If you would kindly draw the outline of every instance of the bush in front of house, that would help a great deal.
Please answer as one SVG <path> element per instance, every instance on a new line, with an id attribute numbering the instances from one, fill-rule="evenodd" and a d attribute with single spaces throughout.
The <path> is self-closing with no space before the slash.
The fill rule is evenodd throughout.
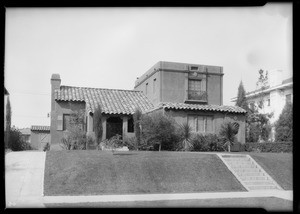
<path id="1" fill-rule="evenodd" d="M 175 150 L 176 146 L 178 145 L 179 137 L 177 133 L 177 124 L 173 118 L 163 114 L 162 112 L 156 112 L 149 115 L 143 115 L 141 119 L 142 135 L 142 139 L 141 139 L 143 146 L 143 147 L 147 148 L 156 147 L 157 144 L 159 146 L 158 150 Z"/>
<path id="2" fill-rule="evenodd" d="M 249 143 L 249 142 L 244 145 L 244 150 L 247 152 L 265 152 L 282 153 L 280 152 L 287 153 L 291 153 L 293 150 L 293 143 L 291 142 L 274 142 L 256 143 Z"/>
<path id="3" fill-rule="evenodd" d="M 44 150 L 45 152 L 50 150 L 50 143 L 48 141 L 43 148 L 43 152 Z"/>
<path id="4" fill-rule="evenodd" d="M 13 126 L 10 131 L 9 136 L 9 142 L 8 144 L 11 150 L 14 151 L 20 151 L 29 150 L 33 150 L 32 146 L 29 143 L 25 142 L 22 138 L 22 132 L 21 134 L 20 130 Z"/>
<path id="5" fill-rule="evenodd" d="M 224 151 L 224 143 L 221 137 L 220 137 L 216 134 L 204 134 L 206 135 L 201 134 L 197 134 L 193 136 L 191 140 L 192 148 L 191 146 L 191 151 Z"/>

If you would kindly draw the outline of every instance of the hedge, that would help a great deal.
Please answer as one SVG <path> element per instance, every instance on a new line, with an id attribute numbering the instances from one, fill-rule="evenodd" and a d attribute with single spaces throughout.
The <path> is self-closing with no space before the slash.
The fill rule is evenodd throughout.
<path id="1" fill-rule="evenodd" d="M 291 142 L 267 142 L 265 143 L 246 143 L 244 146 L 244 151 L 249 152 L 269 152 L 280 153 L 282 152 L 287 153 L 291 153 L 293 150 L 293 143 Z"/>

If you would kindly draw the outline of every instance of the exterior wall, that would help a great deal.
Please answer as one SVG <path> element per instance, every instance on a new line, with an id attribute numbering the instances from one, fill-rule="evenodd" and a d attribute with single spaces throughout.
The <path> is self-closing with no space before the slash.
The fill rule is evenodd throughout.
<path id="1" fill-rule="evenodd" d="M 164 62 L 162 61 L 157 63 L 153 66 L 144 74 L 136 80 L 135 85 L 135 90 L 143 91 L 150 101 L 155 105 L 161 102 L 174 102 L 183 103 L 187 100 L 188 82 L 189 74 L 196 72 L 205 75 L 208 71 L 207 84 L 207 91 L 208 97 L 207 104 L 223 105 L 223 93 L 222 89 L 223 85 L 223 68 L 219 66 L 214 66 L 194 64 L 181 63 L 169 62 Z M 198 71 L 192 71 L 189 67 L 194 66 L 198 67 Z M 155 91 L 153 91 L 153 79 L 156 79 L 156 87 Z M 146 94 L 146 84 L 148 84 L 148 89 Z"/>
<path id="2" fill-rule="evenodd" d="M 57 130 L 58 126 L 58 117 L 62 117 L 64 113 L 65 114 L 70 114 L 75 111 L 81 110 L 85 110 L 85 103 L 83 102 L 72 102 L 60 101 L 58 102 L 54 101 L 54 109 L 51 113 L 51 124 L 50 128 L 51 140 L 51 150 L 59 150 L 61 149 L 59 145 L 63 136 L 64 136 L 65 131 L 61 130 Z"/>
<path id="3" fill-rule="evenodd" d="M 48 132 L 46 131 L 31 131 L 31 143 L 32 147 L 33 147 L 38 150 L 43 150 L 43 149 L 47 142 L 51 143 L 50 142 L 50 134 L 48 130 Z"/>
<path id="4" fill-rule="evenodd" d="M 237 141 L 244 145 L 245 141 L 245 115 L 243 114 L 224 113 L 216 112 L 211 112 L 191 111 L 178 111 L 166 110 L 167 114 L 173 117 L 178 124 L 180 124 L 188 122 L 187 116 L 190 115 L 212 116 L 213 116 L 213 125 L 214 133 L 217 134 L 219 133 L 222 123 L 226 120 L 228 120 L 234 122 L 238 122 L 240 126 L 239 131 L 237 135 Z"/>
<path id="5" fill-rule="evenodd" d="M 283 90 L 281 90 L 277 89 L 265 94 L 263 98 L 264 104 L 262 109 L 259 109 L 259 112 L 262 113 L 273 113 L 273 115 L 271 119 L 270 120 L 271 124 L 274 124 L 278 119 L 286 103 L 286 95 L 291 94 L 293 101 L 293 89 L 291 88 L 287 88 Z M 262 98 L 256 97 L 249 97 L 251 98 L 247 98 L 248 103 L 253 102 L 254 102 L 257 107 L 258 102 L 262 99 Z M 270 106 L 268 106 L 267 100 L 270 99 Z"/>

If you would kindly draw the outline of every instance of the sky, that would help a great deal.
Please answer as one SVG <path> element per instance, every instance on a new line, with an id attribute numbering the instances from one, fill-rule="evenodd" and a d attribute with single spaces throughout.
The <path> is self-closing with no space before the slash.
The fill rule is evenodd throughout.
<path id="1" fill-rule="evenodd" d="M 134 81 L 158 61 L 165 61 L 222 66 L 224 74 L 223 79 L 223 105 L 235 105 L 229 100 L 236 96 L 239 83 L 242 79 L 246 92 L 255 90 L 259 69 L 268 70 L 277 69 L 282 70 L 284 78 L 292 77 L 292 3 L 269 3 L 262 7 L 224 7 L 142 8 L 6 8 L 4 72 L 4 85 L 9 92 L 12 111 L 12 124 L 19 128 L 25 128 L 34 125 L 50 125 L 50 118 L 46 117 L 51 110 L 51 91 L 50 78 L 53 73 L 60 74 L 62 85 L 118 89 L 134 89 Z"/>

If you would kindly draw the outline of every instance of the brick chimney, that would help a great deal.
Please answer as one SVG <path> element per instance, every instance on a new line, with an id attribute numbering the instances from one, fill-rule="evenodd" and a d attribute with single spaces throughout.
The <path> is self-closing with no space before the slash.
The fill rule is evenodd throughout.
<path id="1" fill-rule="evenodd" d="M 60 87 L 61 82 L 60 75 L 58 74 L 52 74 L 51 79 L 51 112 L 54 111 L 55 107 L 54 93 L 55 89 L 59 89 Z"/>

